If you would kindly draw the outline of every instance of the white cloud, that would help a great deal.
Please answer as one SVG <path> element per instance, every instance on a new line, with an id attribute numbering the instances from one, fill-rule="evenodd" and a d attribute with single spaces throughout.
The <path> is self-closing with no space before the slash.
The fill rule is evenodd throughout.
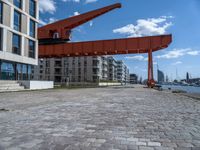
<path id="1" fill-rule="evenodd" d="M 140 55 L 137 55 L 133 56 L 128 56 L 124 58 L 130 60 L 144 61 L 148 60 L 148 58 L 143 57 L 145 56 Z"/>
<path id="2" fill-rule="evenodd" d="M 93 25 L 93 21 L 90 21 L 89 24 L 90 27 L 94 26 Z"/>
<path id="3" fill-rule="evenodd" d="M 132 24 L 129 24 L 123 27 L 115 29 L 112 31 L 115 33 L 123 34 L 128 36 L 129 37 L 135 37 L 148 36 L 155 35 L 166 34 L 167 30 L 171 25 L 172 27 L 172 22 L 167 21 L 172 18 L 174 17 L 170 16 L 162 16 L 158 18 L 155 18 L 141 19 L 137 20 L 137 21 L 136 25 Z"/>
<path id="4" fill-rule="evenodd" d="M 76 11 L 75 13 L 74 11 L 74 16 L 80 15 L 80 13 Z"/>
<path id="5" fill-rule="evenodd" d="M 56 10 L 56 2 L 55 4 L 54 0 L 39 0 L 39 9 L 41 13 L 43 13 L 47 12 L 53 14 Z"/>
<path id="6" fill-rule="evenodd" d="M 174 65 L 178 65 L 183 63 L 181 61 L 177 61 L 177 62 L 171 64 Z"/>
<path id="7" fill-rule="evenodd" d="M 156 58 L 161 59 L 159 58 L 169 59 L 178 58 L 182 56 L 188 55 L 195 56 L 200 54 L 200 51 L 194 50 L 190 48 L 186 48 L 184 49 L 175 49 L 170 51 L 165 54 L 156 56 Z"/>
<path id="8" fill-rule="evenodd" d="M 99 0 L 86 0 L 85 2 L 86 4 L 91 3 L 97 2 Z"/>
<path id="9" fill-rule="evenodd" d="M 57 21 L 57 19 L 52 17 L 50 18 L 47 20 L 48 19 L 44 20 L 41 20 L 40 18 L 39 23 L 42 27 L 43 26 L 47 24 L 52 23 L 56 21 Z"/>
<path id="10" fill-rule="evenodd" d="M 57 21 L 57 19 L 52 17 L 50 18 L 49 19 L 49 23 L 52 23 Z"/>
<path id="11" fill-rule="evenodd" d="M 200 51 L 195 51 L 197 50 L 188 52 L 189 55 L 196 56 L 200 54 Z"/>
<path id="12" fill-rule="evenodd" d="M 188 52 L 190 49 L 175 49 L 171 51 L 170 51 L 165 54 L 156 56 L 156 58 L 163 58 L 168 59 L 177 58 L 185 55 L 187 51 Z"/>
<path id="13" fill-rule="evenodd" d="M 43 26 L 47 24 L 46 22 L 40 19 L 39 22 L 39 24 Z"/>

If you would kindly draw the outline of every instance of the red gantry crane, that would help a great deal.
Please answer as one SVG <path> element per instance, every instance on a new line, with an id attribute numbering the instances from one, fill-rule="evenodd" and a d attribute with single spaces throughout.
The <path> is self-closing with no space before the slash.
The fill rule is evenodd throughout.
<path id="1" fill-rule="evenodd" d="M 121 4 L 117 3 L 117 4 L 112 5 L 92 11 L 52 23 L 39 28 L 38 30 L 39 48 L 39 58 L 61 57 L 84 56 L 110 55 L 125 54 L 137 54 L 148 53 L 148 86 L 152 88 L 155 84 L 153 73 L 153 61 L 152 52 L 154 52 L 162 49 L 167 48 L 172 41 L 172 35 L 167 35 L 153 36 L 133 38 L 116 39 L 106 40 L 93 41 L 79 42 L 70 42 L 71 31 L 72 29 L 81 25 L 116 8 L 121 8 Z"/>

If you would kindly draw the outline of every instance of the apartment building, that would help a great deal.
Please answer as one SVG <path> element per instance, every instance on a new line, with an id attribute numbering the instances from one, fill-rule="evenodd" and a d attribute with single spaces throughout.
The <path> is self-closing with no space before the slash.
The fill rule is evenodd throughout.
<path id="1" fill-rule="evenodd" d="M 0 80 L 29 80 L 31 77 L 31 72 L 33 65 L 37 65 L 38 61 L 38 54 L 37 27 L 39 12 L 38 4 L 38 0 L 0 0 Z"/>
<path id="2" fill-rule="evenodd" d="M 125 74 L 124 72 L 125 76 L 125 83 L 130 83 L 130 75 L 128 67 L 125 65 Z"/>
<path id="3" fill-rule="evenodd" d="M 111 81 L 117 81 L 117 61 L 111 56 L 112 57 L 108 57 L 108 80 Z"/>
<path id="4" fill-rule="evenodd" d="M 39 61 L 39 65 L 35 66 L 34 73 L 34 79 L 37 80 L 45 80 L 54 81 L 56 85 L 57 84 L 64 84 L 70 82 L 92 82 L 113 81 L 118 81 L 117 78 L 117 62 L 113 57 L 103 56 L 89 56 L 87 57 L 76 57 L 54 58 L 50 58 L 40 59 Z M 123 76 L 127 75 L 124 75 L 125 71 L 124 69 Z"/>
<path id="5" fill-rule="evenodd" d="M 118 82 L 122 82 L 121 83 L 125 82 L 125 66 L 123 61 L 119 60 L 118 62 L 117 60 L 117 78 Z"/>
<path id="6" fill-rule="evenodd" d="M 47 80 L 54 81 L 56 85 L 57 84 L 71 82 L 98 82 L 103 80 L 107 80 L 108 76 L 108 67 L 107 56 L 97 57 L 99 56 L 91 57 L 93 56 L 87 57 L 75 57 L 55 58 L 50 58 L 40 59 L 39 61 L 39 65 L 35 66 L 34 73 L 34 79 L 37 80 Z"/>

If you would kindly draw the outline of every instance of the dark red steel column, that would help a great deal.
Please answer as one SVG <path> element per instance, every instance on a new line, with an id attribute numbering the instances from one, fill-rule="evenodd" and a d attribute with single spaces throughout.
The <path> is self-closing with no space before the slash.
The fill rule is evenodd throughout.
<path id="1" fill-rule="evenodd" d="M 147 83 L 148 87 L 152 88 L 156 85 L 155 84 L 153 73 L 153 61 L 152 50 L 150 50 L 152 49 L 148 50 L 148 79 Z"/>

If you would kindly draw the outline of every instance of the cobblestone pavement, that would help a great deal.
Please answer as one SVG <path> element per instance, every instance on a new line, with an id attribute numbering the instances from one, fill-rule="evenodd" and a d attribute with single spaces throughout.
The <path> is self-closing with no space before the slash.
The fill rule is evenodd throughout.
<path id="1" fill-rule="evenodd" d="M 0 93 L 0 150 L 18 150 L 22 149 L 35 150 L 41 149 L 42 150 L 91 150 L 95 149 L 100 150 L 200 150 L 200 101 L 195 100 L 187 97 L 143 88 L 97 88 L 95 89 L 56 90 L 28 92 L 4 93 Z"/>

